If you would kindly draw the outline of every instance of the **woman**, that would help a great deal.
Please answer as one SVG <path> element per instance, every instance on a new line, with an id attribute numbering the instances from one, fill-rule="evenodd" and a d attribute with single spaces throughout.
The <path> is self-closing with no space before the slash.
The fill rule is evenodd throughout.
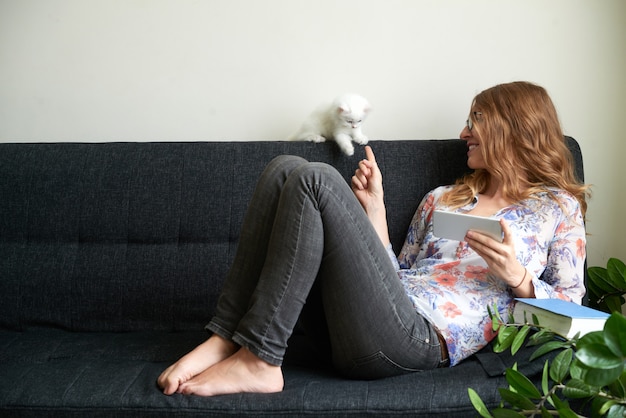
<path id="1" fill-rule="evenodd" d="M 487 306 L 494 307 L 506 318 L 515 297 L 563 298 L 580 302 L 584 292 L 585 231 L 583 222 L 586 187 L 576 181 L 554 107 L 545 89 L 523 81 L 493 87 L 477 95 L 461 137 L 468 145 L 468 166 L 475 171 L 453 185 L 432 190 L 419 205 L 398 258 L 394 255 L 389 241 L 381 175 L 371 148 L 366 147 L 366 159 L 359 162 L 350 189 L 333 167 L 291 156 L 276 157 L 261 175 L 244 221 L 238 250 L 212 320 L 207 326 L 211 337 L 162 373 L 157 382 L 166 394 L 179 393 L 205 396 L 244 392 L 281 392 L 284 384 L 281 367 L 288 340 L 305 303 L 315 304 L 311 289 L 319 291 L 334 366 L 347 377 L 371 379 L 457 364 L 486 345 L 493 337 Z M 437 209 L 499 218 L 503 231 L 502 243 L 476 231 L 468 231 L 463 242 L 436 238 L 432 231 L 432 212 Z"/>

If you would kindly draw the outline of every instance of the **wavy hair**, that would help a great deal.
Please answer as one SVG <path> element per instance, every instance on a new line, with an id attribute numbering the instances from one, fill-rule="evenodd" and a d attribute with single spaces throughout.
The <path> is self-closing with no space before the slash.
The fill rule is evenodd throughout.
<path id="1" fill-rule="evenodd" d="M 547 192 L 549 187 L 559 188 L 571 193 L 579 202 L 584 216 L 587 206 L 588 187 L 577 180 L 575 176 L 572 156 L 566 144 L 554 104 L 545 89 L 532 83 L 522 81 L 497 85 L 482 92 L 475 97 L 472 110 L 481 112 L 482 116 L 473 126 L 473 131 L 477 132 L 481 139 L 480 149 L 487 168 L 478 169 L 458 180 L 455 186 L 443 199 L 444 204 L 454 207 L 460 207 L 471 202 L 475 195 L 486 190 L 493 175 L 502 183 L 504 197 L 513 201 L 520 201 L 531 197 L 538 192 Z"/>

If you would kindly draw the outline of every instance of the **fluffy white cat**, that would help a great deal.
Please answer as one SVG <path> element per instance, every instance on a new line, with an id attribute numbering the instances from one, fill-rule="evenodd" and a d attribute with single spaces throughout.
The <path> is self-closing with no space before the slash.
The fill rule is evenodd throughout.
<path id="1" fill-rule="evenodd" d="M 371 108 L 366 98 L 356 94 L 345 94 L 338 97 L 329 105 L 323 106 L 314 111 L 305 121 L 297 132 L 290 136 L 288 140 L 301 141 L 323 142 L 327 140 L 334 140 L 345 154 L 350 156 L 354 154 L 354 148 L 352 141 L 361 145 L 367 144 L 368 138 L 362 133 L 361 126 Z"/>

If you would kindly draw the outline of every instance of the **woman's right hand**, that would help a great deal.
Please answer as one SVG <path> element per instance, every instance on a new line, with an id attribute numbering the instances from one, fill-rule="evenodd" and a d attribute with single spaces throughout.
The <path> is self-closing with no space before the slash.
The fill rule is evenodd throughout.
<path id="1" fill-rule="evenodd" d="M 356 197 L 365 210 L 368 216 L 384 245 L 389 243 L 388 227 L 386 217 L 386 209 L 384 204 L 382 179 L 382 175 L 376 161 L 375 156 L 370 146 L 365 147 L 366 158 L 360 161 L 357 169 L 352 179 L 352 189 Z"/>
<path id="2" fill-rule="evenodd" d="M 382 176 L 376 161 L 375 156 L 370 146 L 365 147 L 366 158 L 360 161 L 358 167 L 352 179 L 352 188 L 357 198 L 365 210 L 369 215 L 370 210 L 376 210 L 383 202 L 383 197 Z"/>

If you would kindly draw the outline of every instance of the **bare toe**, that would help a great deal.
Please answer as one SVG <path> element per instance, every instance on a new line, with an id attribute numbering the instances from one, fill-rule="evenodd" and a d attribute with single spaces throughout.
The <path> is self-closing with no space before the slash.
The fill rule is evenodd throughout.
<path id="1" fill-rule="evenodd" d="M 265 362 L 243 347 L 237 353 L 199 374 L 192 379 L 180 385 L 178 392 L 187 395 L 210 396 L 248 392 L 255 393 L 275 393 L 283 390 L 284 382 L 281 368 Z"/>
<path id="2" fill-rule="evenodd" d="M 175 363 L 162 372 L 157 381 L 158 386 L 162 388 L 164 394 L 170 395 L 180 390 L 181 385 L 187 382 L 199 374 L 233 354 L 239 348 L 235 344 L 216 335 L 213 336 L 190 352 Z"/>

